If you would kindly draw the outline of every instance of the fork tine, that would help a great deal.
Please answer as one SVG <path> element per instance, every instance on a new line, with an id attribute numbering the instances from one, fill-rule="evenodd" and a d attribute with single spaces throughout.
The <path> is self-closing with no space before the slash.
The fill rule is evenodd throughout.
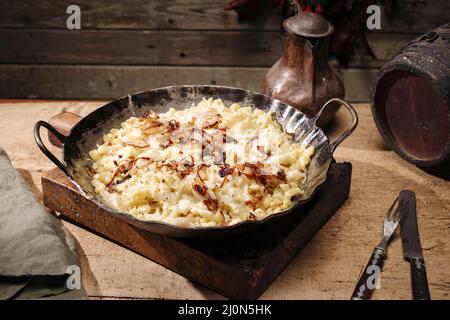
<path id="1" fill-rule="evenodd" d="M 393 220 L 395 223 L 399 222 L 400 218 L 400 212 L 402 209 L 404 205 L 404 200 L 402 199 L 400 199 L 398 203 L 398 205 L 396 209 L 395 210 L 394 214 L 392 216 Z"/>
<path id="2" fill-rule="evenodd" d="M 394 212 L 392 214 L 393 205 L 389 210 L 388 214 L 386 217 L 388 221 L 393 221 L 391 222 L 398 223 L 400 220 L 401 216 L 401 212 L 403 208 L 407 205 L 407 200 L 406 202 L 404 201 L 406 200 L 397 198 L 394 202 L 394 206 L 397 202 L 398 204 L 395 208 Z"/>
<path id="3" fill-rule="evenodd" d="M 390 215 L 394 207 L 397 203 L 399 199 L 399 197 L 397 197 L 394 201 L 391 206 L 387 212 L 385 219 L 388 219 L 389 220 Z"/>

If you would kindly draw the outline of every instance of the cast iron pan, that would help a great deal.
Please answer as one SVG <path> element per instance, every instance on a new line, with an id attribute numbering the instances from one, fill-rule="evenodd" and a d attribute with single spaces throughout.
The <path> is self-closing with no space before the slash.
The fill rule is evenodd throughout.
<path id="1" fill-rule="evenodd" d="M 151 90 L 127 96 L 109 103 L 94 111 L 82 119 L 65 136 L 46 121 L 38 121 L 34 128 L 35 141 L 43 153 L 64 172 L 80 191 L 86 197 L 110 213 L 141 229 L 155 233 L 169 236 L 190 238 L 207 237 L 224 237 L 242 234 L 263 225 L 267 226 L 279 218 L 293 214 L 302 214 L 301 205 L 310 200 L 315 192 L 326 180 L 328 170 L 332 161 L 333 153 L 337 146 L 355 130 L 359 118 L 351 105 L 340 99 L 332 99 L 324 105 L 314 118 L 309 118 L 300 111 L 280 101 L 256 92 L 231 87 L 200 85 L 191 86 L 174 86 Z M 273 112 L 274 117 L 287 132 L 293 135 L 295 142 L 304 143 L 315 146 L 316 151 L 308 167 L 304 194 L 294 199 L 292 207 L 285 211 L 272 214 L 260 221 L 248 220 L 229 226 L 205 227 L 180 227 L 168 223 L 152 221 L 141 221 L 129 214 L 117 211 L 107 206 L 97 199 L 90 181 L 88 171 L 92 164 L 88 152 L 102 142 L 102 136 L 131 116 L 141 116 L 145 111 L 153 110 L 159 113 L 167 111 L 171 107 L 178 109 L 184 109 L 196 104 L 204 97 L 221 98 L 227 106 L 232 103 L 239 103 L 243 106 L 247 106 Z M 352 122 L 349 128 L 331 144 L 323 132 L 316 124 L 323 110 L 331 103 L 337 103 L 343 105 L 351 114 Z M 42 141 L 40 134 L 40 127 L 45 127 L 59 139 L 62 145 L 63 153 L 63 161 L 61 161 L 46 148 Z"/>

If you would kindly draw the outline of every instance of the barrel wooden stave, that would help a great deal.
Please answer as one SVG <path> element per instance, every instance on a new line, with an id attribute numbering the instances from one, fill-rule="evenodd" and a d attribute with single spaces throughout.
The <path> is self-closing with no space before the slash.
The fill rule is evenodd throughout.
<path id="1" fill-rule="evenodd" d="M 450 23 L 425 34 L 410 43 L 397 54 L 391 61 L 384 65 L 378 73 L 372 96 L 372 112 L 376 125 L 388 146 L 406 160 L 416 165 L 430 168 L 436 166 L 445 171 L 450 171 Z"/>

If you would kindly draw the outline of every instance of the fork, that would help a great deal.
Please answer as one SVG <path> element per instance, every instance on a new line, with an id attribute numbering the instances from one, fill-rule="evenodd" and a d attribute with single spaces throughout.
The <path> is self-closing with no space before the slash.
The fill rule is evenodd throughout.
<path id="1" fill-rule="evenodd" d="M 375 247 L 363 273 L 360 278 L 352 295 L 352 300 L 365 300 L 370 299 L 374 290 L 379 288 L 380 275 L 387 253 L 387 246 L 392 235 L 398 226 L 400 219 L 400 209 L 405 203 L 397 197 L 389 209 L 385 217 L 383 227 L 383 236 L 381 242 Z"/>

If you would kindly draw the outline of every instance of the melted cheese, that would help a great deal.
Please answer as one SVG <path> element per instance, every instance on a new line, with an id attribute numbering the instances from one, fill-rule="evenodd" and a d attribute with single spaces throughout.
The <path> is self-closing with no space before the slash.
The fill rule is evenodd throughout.
<path id="1" fill-rule="evenodd" d="M 116 210 L 129 213 L 139 219 L 162 221 L 181 226 L 204 226 L 231 225 L 247 219 L 262 219 L 269 215 L 289 208 L 292 204 L 292 199 L 303 192 L 302 187 L 306 178 L 306 170 L 314 151 L 314 147 L 294 143 L 292 137 L 284 131 L 269 113 L 234 104 L 228 107 L 219 99 L 209 98 L 190 108 L 183 110 L 170 109 L 165 113 L 131 117 L 103 137 L 103 143 L 89 153 L 93 161 L 94 175 L 91 182 L 100 200 Z"/>

